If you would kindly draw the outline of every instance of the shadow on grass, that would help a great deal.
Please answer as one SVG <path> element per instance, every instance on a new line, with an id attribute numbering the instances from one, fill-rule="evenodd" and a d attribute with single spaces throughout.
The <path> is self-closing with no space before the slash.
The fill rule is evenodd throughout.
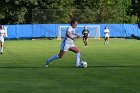
<path id="1" fill-rule="evenodd" d="M 43 67 L 39 66 L 0 66 L 0 68 L 14 68 L 12 69 L 17 68 L 33 68 L 31 69 L 44 68 L 48 69 L 51 68 L 77 68 L 74 66 L 50 66 L 46 68 L 47 67 L 41 66 Z M 117 66 L 113 65 L 107 66 L 108 65 L 104 66 L 103 66 L 99 65 L 101 66 L 89 66 L 86 68 L 140 68 L 140 65 L 115 65 Z"/>

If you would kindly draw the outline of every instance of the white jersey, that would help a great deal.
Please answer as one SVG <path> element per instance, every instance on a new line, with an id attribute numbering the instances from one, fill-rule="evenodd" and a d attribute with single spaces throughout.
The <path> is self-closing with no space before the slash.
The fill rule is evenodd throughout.
<path id="1" fill-rule="evenodd" d="M 69 31 L 72 38 L 75 36 L 75 29 L 72 28 L 72 26 L 69 26 L 67 29 L 68 33 Z M 68 35 L 66 35 L 62 42 L 69 43 L 69 44 L 73 44 L 73 40 L 68 37 L 66 36 Z"/>
<path id="2" fill-rule="evenodd" d="M 4 29 L 0 29 L 0 42 L 4 42 L 4 38 L 6 34 L 6 31 Z"/>
<path id="3" fill-rule="evenodd" d="M 105 29 L 104 31 L 105 35 L 105 37 L 109 37 L 109 29 Z"/>
<path id="4" fill-rule="evenodd" d="M 0 32 L 0 38 L 4 38 L 6 34 L 6 31 L 3 29 L 1 29 Z"/>
<path id="5" fill-rule="evenodd" d="M 65 37 L 62 42 L 61 45 L 61 46 L 60 50 L 67 51 L 71 48 L 75 46 L 73 40 L 66 36 Z M 75 29 L 73 29 L 70 25 L 67 29 L 68 33 L 69 31 L 72 38 L 75 36 Z"/>

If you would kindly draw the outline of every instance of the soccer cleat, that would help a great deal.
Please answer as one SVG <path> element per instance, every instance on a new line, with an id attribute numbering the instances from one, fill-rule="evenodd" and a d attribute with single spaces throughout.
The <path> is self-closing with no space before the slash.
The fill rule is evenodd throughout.
<path id="1" fill-rule="evenodd" d="M 87 46 L 87 43 L 84 45 Z"/>
<path id="2" fill-rule="evenodd" d="M 3 52 L 0 53 L 3 54 Z"/>
<path id="3" fill-rule="evenodd" d="M 82 66 L 80 64 L 76 64 L 77 69 L 78 68 Z"/>
<path id="4" fill-rule="evenodd" d="M 46 63 L 46 67 L 48 67 L 49 61 L 48 59 L 45 63 Z"/>
<path id="5" fill-rule="evenodd" d="M 49 65 L 46 65 L 46 69 L 48 66 Z"/>

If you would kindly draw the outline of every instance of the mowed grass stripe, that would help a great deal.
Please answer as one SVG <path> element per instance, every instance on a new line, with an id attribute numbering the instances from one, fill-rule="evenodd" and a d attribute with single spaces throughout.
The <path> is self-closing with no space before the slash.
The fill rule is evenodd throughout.
<path id="1" fill-rule="evenodd" d="M 80 68 L 75 68 L 75 54 L 71 52 L 67 52 L 64 58 L 56 60 L 50 64 L 48 68 L 46 68 L 44 63 L 46 59 L 50 57 L 59 52 L 60 45 L 61 41 L 55 40 L 33 40 L 35 41 L 28 40 L 10 41 L 6 41 L 5 44 L 4 54 L 0 56 L 0 93 L 47 93 L 45 92 L 52 93 L 91 93 L 139 93 L 140 89 L 139 79 L 140 75 L 139 73 L 140 69 L 140 61 L 139 63 L 140 57 L 139 53 L 140 47 L 140 41 L 136 40 L 126 39 L 110 39 L 109 45 L 105 46 L 103 39 L 97 40 L 93 39 L 89 39 L 88 45 L 89 46 L 85 48 L 83 44 L 82 39 L 76 39 L 75 44 L 81 49 L 81 60 L 88 61 L 88 66 L 86 69 Z"/>

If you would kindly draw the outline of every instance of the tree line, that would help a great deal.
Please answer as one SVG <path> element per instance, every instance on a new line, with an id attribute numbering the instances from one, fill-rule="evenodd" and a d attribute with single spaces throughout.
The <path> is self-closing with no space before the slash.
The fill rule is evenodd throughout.
<path id="1" fill-rule="evenodd" d="M 140 22 L 140 0 L 1 0 L 0 3 L 0 24 L 37 24 L 56 23 L 67 23 L 69 22 L 71 18 L 77 18 L 79 23 L 98 23 L 96 24 L 105 23 L 136 23 Z"/>

